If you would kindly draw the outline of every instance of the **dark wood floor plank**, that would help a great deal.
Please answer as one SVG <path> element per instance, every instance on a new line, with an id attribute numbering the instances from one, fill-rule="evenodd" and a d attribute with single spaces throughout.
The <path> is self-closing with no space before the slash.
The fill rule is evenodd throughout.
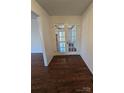
<path id="1" fill-rule="evenodd" d="M 91 73 L 82 59 L 79 55 L 75 55 L 61 56 L 54 56 L 54 57 L 50 63 L 48 67 L 44 67 L 43 64 L 43 56 L 40 54 L 34 54 L 36 55 L 32 55 L 32 82 L 31 80 L 32 93 L 93 93 L 93 81 L 92 79 L 93 77 Z"/>

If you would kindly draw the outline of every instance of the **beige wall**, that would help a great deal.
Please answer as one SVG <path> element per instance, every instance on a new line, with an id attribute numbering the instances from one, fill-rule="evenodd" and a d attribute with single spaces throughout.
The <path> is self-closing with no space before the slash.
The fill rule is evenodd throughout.
<path id="1" fill-rule="evenodd" d="M 81 20 L 80 21 L 81 16 L 51 16 L 51 19 L 52 23 L 59 23 L 72 24 L 80 24 Z"/>
<path id="2" fill-rule="evenodd" d="M 42 39 L 43 45 L 44 46 L 43 49 L 45 64 L 47 66 L 51 60 L 54 55 L 53 54 L 53 46 L 52 48 L 53 44 L 51 40 L 52 36 L 51 38 L 50 31 L 50 17 L 42 7 L 40 7 L 38 3 L 34 0 L 32 0 L 31 4 L 32 2 L 32 4 L 31 8 L 33 12 L 35 12 L 39 17 L 39 21 L 41 30 L 40 33 Z"/>
<path id="3" fill-rule="evenodd" d="M 83 14 L 82 17 L 81 21 L 82 19 L 82 24 L 81 39 L 81 47 L 80 45 L 81 49 L 80 53 L 82 57 L 86 63 L 92 73 L 93 73 L 93 4 L 91 4 Z"/>
<path id="4" fill-rule="evenodd" d="M 79 28 L 80 28 L 81 22 L 81 16 L 51 16 L 51 28 L 52 34 L 51 34 L 53 38 L 53 41 L 52 39 L 54 46 L 53 45 L 54 49 L 54 54 L 57 55 L 58 55 L 57 51 L 56 50 L 56 44 L 55 31 L 54 32 L 55 28 L 54 30 L 54 24 L 62 23 L 65 24 L 79 24 Z M 80 30 L 77 34 L 78 38 L 78 46 L 77 44 L 78 50 L 80 49 L 79 46 L 80 41 L 79 43 L 80 37 Z"/>

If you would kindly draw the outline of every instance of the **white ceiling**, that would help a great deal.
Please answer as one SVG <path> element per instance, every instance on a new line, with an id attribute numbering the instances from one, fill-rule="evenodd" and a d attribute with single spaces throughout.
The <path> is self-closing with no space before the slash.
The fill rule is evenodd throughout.
<path id="1" fill-rule="evenodd" d="M 82 15 L 82 14 L 88 6 L 92 1 L 93 0 L 36 0 L 39 4 L 40 5 L 46 10 L 49 15 L 54 16 L 75 16 Z"/>

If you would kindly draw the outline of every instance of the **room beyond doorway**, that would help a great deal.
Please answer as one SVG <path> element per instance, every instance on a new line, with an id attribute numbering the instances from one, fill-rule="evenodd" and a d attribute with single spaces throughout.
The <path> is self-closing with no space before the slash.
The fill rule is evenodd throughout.
<path id="1" fill-rule="evenodd" d="M 42 45 L 41 41 L 40 32 L 38 20 L 37 16 L 38 17 L 35 13 L 32 12 L 31 21 L 31 53 L 42 53 L 43 51 Z"/>
<path id="2" fill-rule="evenodd" d="M 66 54 L 64 55 L 69 54 L 70 56 L 70 54 L 74 55 L 72 54 L 78 54 L 78 45 L 77 47 L 78 43 L 77 41 L 79 41 L 77 37 L 78 37 L 79 27 L 79 25 L 73 24 L 56 24 L 54 25 L 55 29 L 55 31 L 56 35 L 55 33 L 56 39 L 56 48 L 58 49 L 56 49 L 58 53 L 58 54 L 62 55 L 60 54 Z"/>
<path id="3" fill-rule="evenodd" d="M 41 61 L 42 61 L 44 66 L 47 66 L 47 62 L 44 60 L 46 60 L 45 56 L 44 49 L 43 37 L 41 33 L 43 33 L 41 31 L 40 24 L 41 26 L 39 16 L 34 12 L 32 10 L 31 15 L 31 57 L 36 58 L 34 56 L 38 57 L 35 55 L 38 55 L 40 59 L 40 55 L 42 59 Z"/>

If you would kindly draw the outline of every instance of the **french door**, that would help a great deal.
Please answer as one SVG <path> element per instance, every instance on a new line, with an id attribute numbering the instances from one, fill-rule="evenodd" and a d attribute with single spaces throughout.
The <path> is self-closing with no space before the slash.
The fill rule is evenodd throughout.
<path id="1" fill-rule="evenodd" d="M 77 48 L 77 44 L 78 46 L 77 41 L 77 34 L 78 28 L 77 30 L 77 25 L 70 25 L 59 24 L 55 25 L 56 27 L 56 42 L 57 52 L 60 54 L 77 54 L 78 49 Z"/>

